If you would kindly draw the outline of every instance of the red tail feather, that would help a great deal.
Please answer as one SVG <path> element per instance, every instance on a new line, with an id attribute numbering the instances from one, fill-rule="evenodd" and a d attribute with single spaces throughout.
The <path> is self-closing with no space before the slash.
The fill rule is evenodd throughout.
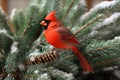
<path id="1" fill-rule="evenodd" d="M 85 71 L 92 72 L 94 72 L 93 68 L 91 66 L 82 54 L 78 49 L 77 47 L 73 46 L 71 49 L 74 51 L 79 60 L 81 64 L 81 65 Z"/>

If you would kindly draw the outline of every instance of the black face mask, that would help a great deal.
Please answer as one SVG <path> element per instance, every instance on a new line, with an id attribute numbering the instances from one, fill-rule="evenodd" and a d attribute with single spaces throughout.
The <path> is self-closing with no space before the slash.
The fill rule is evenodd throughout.
<path id="1" fill-rule="evenodd" d="M 47 29 L 50 22 L 50 20 L 43 19 L 43 22 L 44 20 L 47 24 L 48 25 L 44 26 L 45 31 Z"/>

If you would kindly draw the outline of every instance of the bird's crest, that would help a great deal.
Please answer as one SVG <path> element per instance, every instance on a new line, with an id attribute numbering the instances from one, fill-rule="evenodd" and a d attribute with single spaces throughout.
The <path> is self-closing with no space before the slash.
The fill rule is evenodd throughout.
<path id="1" fill-rule="evenodd" d="M 47 20 L 53 21 L 57 20 L 55 14 L 57 13 L 54 11 L 50 12 L 45 18 Z"/>

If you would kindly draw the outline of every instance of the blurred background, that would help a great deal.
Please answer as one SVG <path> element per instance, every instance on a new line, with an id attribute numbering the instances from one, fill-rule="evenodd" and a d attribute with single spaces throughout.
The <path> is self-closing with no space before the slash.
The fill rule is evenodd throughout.
<path id="1" fill-rule="evenodd" d="M 4 10 L 7 14 L 11 14 L 10 13 L 14 7 L 15 8 L 25 10 L 28 5 L 29 4 L 31 0 L 0 0 L 0 5 Z M 86 4 L 87 3 L 89 9 L 95 5 L 103 1 L 112 1 L 110 0 L 86 0 Z"/>
<path id="2" fill-rule="evenodd" d="M 32 0 L 0 0 L 0 5 L 8 16 L 14 8 L 21 9 L 24 11 L 30 3 Z M 120 80 L 120 70 L 118 69 L 116 70 L 112 71 L 114 70 L 112 70 L 104 72 L 100 72 L 96 74 L 92 74 L 87 76 L 87 78 L 85 75 L 84 80 L 90 80 L 88 79 L 95 80 L 113 80 L 114 77 L 114 80 Z M 110 0 L 86 0 L 86 2 L 89 10 L 91 8 L 97 4 L 103 1 L 112 1 Z"/>

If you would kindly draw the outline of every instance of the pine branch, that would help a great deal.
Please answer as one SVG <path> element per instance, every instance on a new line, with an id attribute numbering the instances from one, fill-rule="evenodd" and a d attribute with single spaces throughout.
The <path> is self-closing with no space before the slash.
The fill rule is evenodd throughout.
<path id="1" fill-rule="evenodd" d="M 12 34 L 9 27 L 8 22 L 7 16 L 4 12 L 0 6 L 0 29 L 4 29 L 8 30 L 9 34 Z"/>
<path id="2" fill-rule="evenodd" d="M 75 27 L 79 27 L 80 26 L 76 24 L 81 23 L 79 21 L 81 20 L 79 20 L 82 14 L 83 15 L 87 10 L 87 6 L 84 0 L 75 0 L 74 3 L 66 17 L 64 21 L 65 25 L 66 25 L 71 28 Z"/>
<path id="3" fill-rule="evenodd" d="M 98 69 L 101 68 L 114 66 L 119 66 L 119 63 L 116 62 L 120 61 L 120 57 L 116 56 L 117 57 L 111 57 L 113 58 L 106 59 L 99 61 L 96 62 L 91 65 L 95 66 L 93 67 Z M 107 64 L 106 65 L 106 63 L 107 63 Z"/>
<path id="4" fill-rule="evenodd" d="M 94 16 L 94 14 L 100 13 L 98 14 L 102 13 L 103 14 L 115 13 L 113 12 L 119 12 L 120 2 L 119 0 L 115 0 L 117 1 L 105 1 L 97 5 L 91 9 L 89 10 L 91 11 L 89 11 L 82 16 L 81 19 L 82 23 L 86 23 L 84 22 L 88 20 L 86 19 L 89 19 Z M 107 4 L 107 5 L 106 6 L 106 4 Z"/>
<path id="5" fill-rule="evenodd" d="M 115 47 L 116 49 L 119 48 L 119 45 L 120 45 L 119 41 L 120 42 L 120 40 L 118 39 L 109 40 L 105 42 L 104 41 L 96 41 L 95 39 L 94 41 L 91 42 L 87 47 L 86 50 L 88 50 L 86 51 L 87 53 L 91 53 L 92 52 L 92 53 L 96 53 L 96 51 L 102 51 L 102 50 L 111 49 L 112 48 Z M 119 50 L 117 50 L 117 53 Z M 108 54 L 106 53 L 106 54 Z M 94 51 L 95 51 L 95 52 Z"/>
<path id="6" fill-rule="evenodd" d="M 104 67 L 109 64 L 110 66 L 113 66 L 114 64 L 118 65 L 120 64 L 116 62 L 116 58 L 118 60 L 120 56 L 119 54 L 120 50 L 119 47 L 120 49 L 120 39 L 112 39 L 114 40 L 109 40 L 105 42 L 106 41 L 96 41 L 96 40 L 91 42 L 86 48 L 85 52 L 88 53 L 86 54 L 92 57 L 94 57 L 93 61 L 92 59 L 91 62 L 91 63 L 95 65 L 94 67 L 96 67 L 97 65 L 97 67 L 101 66 L 101 68 Z M 110 61 L 110 64 L 109 63 Z M 105 64 L 102 64 L 103 63 Z"/>
<path id="7" fill-rule="evenodd" d="M 76 0 L 72 0 L 67 10 L 62 19 L 62 22 L 64 20 L 69 12 L 75 1 Z"/>
<path id="8" fill-rule="evenodd" d="M 63 80 L 74 80 L 74 77 L 72 73 L 68 73 L 57 69 L 51 71 L 51 72 L 53 79 L 56 78 L 54 79 Z"/>
<path id="9" fill-rule="evenodd" d="M 47 14 L 52 11 L 57 11 L 58 13 L 61 9 L 60 5 L 61 5 L 59 0 L 51 0 L 51 1 L 47 3 L 49 7 L 47 7 L 48 12 L 47 13 Z M 51 6 L 51 4 L 52 4 L 52 5 Z"/>
<path id="10" fill-rule="evenodd" d="M 9 52 L 10 50 L 10 47 L 13 41 L 13 37 L 12 37 L 8 34 L 6 30 L 2 29 L 4 30 L 0 30 L 0 51 L 1 49 L 5 57 Z"/>
<path id="11" fill-rule="evenodd" d="M 92 24 L 96 21 L 101 18 L 101 15 L 97 16 L 94 20 L 92 20 L 86 24 L 81 27 L 80 28 L 79 30 L 74 33 L 74 35 L 75 35 L 81 31 L 82 30 L 86 28 L 91 24 Z"/>
<path id="12" fill-rule="evenodd" d="M 120 30 L 119 26 L 118 26 L 120 22 L 119 17 L 119 13 L 115 13 L 111 15 L 110 15 L 107 19 L 104 14 L 105 19 L 102 20 L 101 18 L 101 21 L 94 27 L 93 28 L 90 33 L 90 34 L 87 35 L 88 38 L 92 38 L 102 40 L 104 39 L 105 40 L 113 39 L 115 36 L 119 36 L 120 32 Z"/>
<path id="13" fill-rule="evenodd" d="M 13 9 L 12 14 L 10 16 L 10 20 L 11 22 L 10 23 L 13 27 L 14 30 L 15 28 L 14 33 L 15 35 L 16 33 L 16 37 L 17 36 L 21 35 L 22 32 L 25 27 L 25 21 L 26 23 L 25 18 L 25 14 L 19 9 Z"/>
<path id="14" fill-rule="evenodd" d="M 36 19 L 41 15 L 39 14 L 35 14 L 40 12 L 38 12 L 39 10 L 39 8 L 38 7 L 33 5 L 34 6 L 30 6 L 27 13 L 29 13 L 27 15 L 27 19 L 28 21 L 26 25 L 26 27 L 23 32 L 22 35 L 23 36 L 25 36 L 25 33 L 26 35 L 28 31 L 26 30 L 29 30 L 31 27 L 32 26 L 36 25 L 31 23 L 34 23 L 32 22 L 36 23 L 37 20 Z"/>
<path id="15" fill-rule="evenodd" d="M 117 26 L 120 22 L 120 13 L 115 13 L 113 14 L 109 17 L 103 20 L 102 23 L 101 23 L 94 29 L 99 30 L 105 28 L 108 26 L 113 26 L 111 25 L 115 26 L 115 23 Z"/>
<path id="16" fill-rule="evenodd" d="M 7 73 L 11 73 L 15 71 L 17 67 L 18 62 L 17 64 L 18 60 L 19 61 L 18 55 L 21 55 L 19 53 L 18 46 L 18 42 L 13 42 L 12 46 L 11 44 L 11 49 L 10 54 L 8 54 L 6 62 L 6 67 L 5 65 L 6 71 Z M 22 59 L 23 59 L 23 58 L 22 57 Z"/>
<path id="17" fill-rule="evenodd" d="M 92 39 L 88 37 L 91 33 L 89 32 L 92 30 L 97 30 L 101 32 L 102 33 L 102 29 L 106 29 L 104 30 L 107 31 L 106 28 L 103 28 L 98 26 L 118 26 L 119 24 L 119 13 L 114 13 L 118 11 L 119 11 L 120 4 L 120 0 L 117 0 L 109 2 L 104 2 L 91 9 L 89 12 L 85 13 L 87 9 L 86 10 L 86 5 L 84 0 L 69 0 L 71 1 L 63 0 L 50 0 L 52 1 L 44 0 L 34 0 L 31 5 L 27 8 L 25 14 L 20 10 L 16 10 L 11 13 L 15 13 L 10 16 L 9 22 L 16 28 L 16 33 L 14 37 L 12 37 L 7 33 L 8 29 L 3 27 L 8 25 L 6 15 L 2 14 L 2 10 L 0 10 L 0 16 L 2 17 L 0 20 L 0 63 L 1 63 L 0 67 L 5 68 L 5 72 L 4 70 L 0 70 L 1 71 L 0 76 L 4 74 L 5 73 L 7 73 L 7 76 L 5 76 L 5 80 L 11 79 L 19 79 L 16 77 L 20 77 L 22 80 L 31 79 L 35 80 L 38 79 L 43 79 L 48 80 L 53 79 L 64 80 L 69 79 L 67 80 L 77 79 L 79 80 L 82 70 L 81 66 L 78 61 L 78 58 L 74 55 L 72 51 L 68 50 L 63 50 L 53 49 L 60 55 L 59 57 L 55 55 L 51 54 L 41 54 L 47 51 L 51 51 L 52 47 L 46 43 L 44 43 L 44 38 L 42 34 L 43 29 L 39 23 L 46 15 L 47 14 L 52 11 L 56 11 L 57 13 L 57 17 L 61 20 L 62 17 L 64 19 L 63 23 L 71 28 L 75 31 L 76 31 L 74 35 L 79 34 L 76 36 L 82 38 L 80 39 L 78 38 L 79 41 L 83 40 L 82 41 L 80 45 L 80 49 L 90 63 L 94 68 L 95 70 L 99 69 L 100 71 L 104 68 L 108 67 L 109 66 L 119 66 L 120 54 L 119 55 L 120 49 L 120 39 L 115 39 L 106 41 L 102 41 L 98 40 L 98 36 L 93 38 L 96 39 L 96 40 L 92 40 Z M 35 58 L 29 59 L 28 63 L 24 65 L 23 63 L 28 59 L 30 55 L 35 56 Z M 114 14 L 110 17 L 105 17 L 100 20 L 102 14 L 107 15 L 109 15 Z M 80 29 L 78 31 L 74 30 L 76 28 Z M 99 27 L 100 28 L 92 28 L 95 26 Z M 22 68 L 21 68 L 20 64 L 23 64 Z M 54 61 L 50 63 L 49 62 L 49 61 Z M 102 34 L 100 36 L 104 36 Z M 30 65 L 27 64 L 32 64 Z"/>
<path id="18" fill-rule="evenodd" d="M 25 26 L 26 26 L 26 27 L 23 32 L 22 34 L 22 38 L 21 36 L 22 40 L 21 44 L 22 43 L 21 47 L 25 46 L 24 45 L 25 42 L 26 44 L 26 41 L 30 48 L 31 46 L 34 41 L 34 39 L 35 41 L 42 32 L 42 29 L 39 23 L 42 19 L 44 17 L 43 13 L 40 12 L 38 7 L 36 6 L 30 6 L 27 12 L 28 14 L 26 16 L 26 20 L 27 18 Z"/>
<path id="19" fill-rule="evenodd" d="M 64 22 L 68 15 L 71 10 L 77 1 L 75 0 L 63 1 L 65 0 L 59 0 L 55 2 L 59 5 L 54 5 L 57 6 L 53 9 L 60 15 L 57 15 L 58 19 Z M 65 3 L 66 3 L 66 4 L 65 5 Z"/>

